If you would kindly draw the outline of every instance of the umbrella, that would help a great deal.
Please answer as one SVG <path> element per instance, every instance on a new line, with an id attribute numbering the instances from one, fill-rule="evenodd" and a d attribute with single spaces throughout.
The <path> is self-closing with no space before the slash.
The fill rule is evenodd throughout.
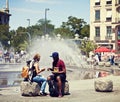
<path id="1" fill-rule="evenodd" d="M 105 47 L 100 47 L 96 49 L 95 52 L 111 52 L 111 50 Z"/>

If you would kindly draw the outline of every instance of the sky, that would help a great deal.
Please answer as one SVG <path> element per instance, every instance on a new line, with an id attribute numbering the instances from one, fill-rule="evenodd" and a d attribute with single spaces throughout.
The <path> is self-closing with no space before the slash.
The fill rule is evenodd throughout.
<path id="1" fill-rule="evenodd" d="M 83 19 L 89 24 L 90 6 L 90 0 L 9 0 L 9 13 L 11 14 L 10 21 L 9 26 L 10 24 L 10 30 L 16 30 L 19 26 L 26 27 L 29 25 L 29 21 L 26 19 L 30 19 L 30 26 L 35 25 L 38 21 L 40 19 L 45 19 L 45 9 L 48 8 L 50 9 L 47 12 L 47 20 L 50 20 L 51 22 L 51 24 L 55 25 L 56 29 L 58 26 L 59 28 L 61 24 L 62 26 L 62 22 L 66 22 L 68 21 L 68 17 L 71 16 Z M 0 0 L 0 9 L 1 9 L 5 8 L 6 2 L 6 0 Z"/>

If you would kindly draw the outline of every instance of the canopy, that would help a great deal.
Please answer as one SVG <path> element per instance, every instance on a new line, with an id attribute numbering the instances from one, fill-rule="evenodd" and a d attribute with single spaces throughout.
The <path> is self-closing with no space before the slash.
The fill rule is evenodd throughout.
<path id="1" fill-rule="evenodd" d="M 96 49 L 95 52 L 111 52 L 111 50 L 105 47 L 100 47 Z"/>

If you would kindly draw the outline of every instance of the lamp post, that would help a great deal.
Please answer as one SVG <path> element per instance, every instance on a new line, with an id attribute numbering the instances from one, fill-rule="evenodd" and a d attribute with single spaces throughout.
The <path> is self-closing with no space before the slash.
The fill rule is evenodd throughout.
<path id="1" fill-rule="evenodd" d="M 27 19 L 28 23 L 28 31 L 30 34 L 30 19 Z"/>
<path id="2" fill-rule="evenodd" d="M 29 26 L 28 31 L 29 32 L 26 32 L 29 37 L 29 42 L 31 46 L 31 41 L 30 28 L 30 19 L 27 19 L 28 23 L 28 28 Z"/>
<path id="3" fill-rule="evenodd" d="M 28 34 L 29 40 L 29 45 L 31 45 L 31 36 L 29 32 L 26 32 L 27 36 Z"/>
<path id="4" fill-rule="evenodd" d="M 28 23 L 28 28 L 30 25 L 30 19 L 27 19 Z"/>
<path id="5" fill-rule="evenodd" d="M 45 8 L 45 29 L 44 34 L 47 34 L 47 26 L 46 28 L 47 22 L 47 12 L 49 9 L 50 8 Z"/>

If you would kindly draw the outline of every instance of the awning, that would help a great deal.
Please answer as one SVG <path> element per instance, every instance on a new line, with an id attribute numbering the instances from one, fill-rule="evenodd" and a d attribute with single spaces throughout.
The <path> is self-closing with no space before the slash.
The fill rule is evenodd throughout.
<path id="1" fill-rule="evenodd" d="M 94 50 L 94 52 L 111 52 L 111 50 L 106 47 L 103 46 L 102 48 L 102 46 Z"/>
<path id="2" fill-rule="evenodd" d="M 108 18 L 112 17 L 112 11 L 110 9 L 108 12 L 107 10 L 107 14 L 106 17 Z"/>
<path id="3" fill-rule="evenodd" d="M 95 2 L 100 2 L 100 0 L 95 0 Z"/>

